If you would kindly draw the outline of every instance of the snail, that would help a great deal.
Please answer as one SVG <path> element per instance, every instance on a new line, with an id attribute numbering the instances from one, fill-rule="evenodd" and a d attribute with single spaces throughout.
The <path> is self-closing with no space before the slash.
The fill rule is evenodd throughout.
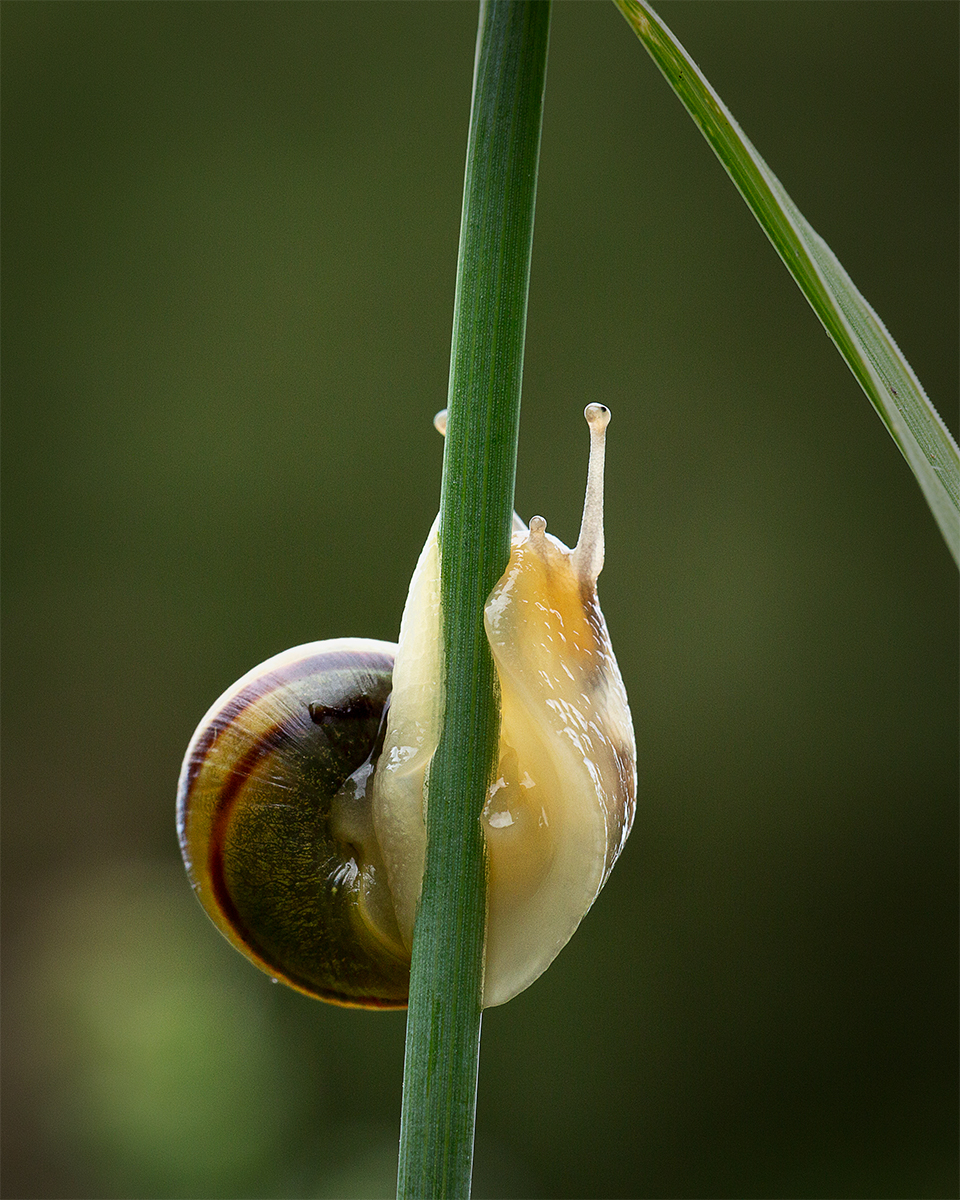
<path id="1" fill-rule="evenodd" d="M 257 966 L 298 990 L 337 1004 L 395 1009 L 406 1005 L 413 930 L 424 865 L 429 763 L 438 741 L 442 716 L 438 516 L 416 565 L 401 622 L 399 643 L 352 638 L 312 642 L 277 654 L 243 676 L 207 711 L 188 747 L 178 783 L 177 826 L 185 867 L 201 904 L 220 931 Z M 580 539 L 572 551 L 548 533 L 542 516 L 526 525 L 515 515 L 509 565 L 484 606 L 485 627 L 501 689 L 500 760 L 482 812 L 488 882 L 483 1006 L 499 1006 L 534 982 L 565 945 L 602 888 L 629 834 L 635 809 L 636 775 L 634 735 L 627 697 L 595 591 L 604 556 L 602 511 L 604 442 L 610 410 L 593 403 L 584 410 L 592 438 Z"/>

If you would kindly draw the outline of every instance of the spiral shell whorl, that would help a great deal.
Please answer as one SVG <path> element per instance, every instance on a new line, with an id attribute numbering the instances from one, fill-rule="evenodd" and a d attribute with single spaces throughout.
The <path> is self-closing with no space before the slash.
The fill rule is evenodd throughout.
<path id="1" fill-rule="evenodd" d="M 391 684 L 395 645 L 370 640 L 341 639 L 300 646 L 269 659 L 226 691 L 202 721 L 185 757 L 178 793 L 178 829 L 183 855 L 196 893 L 211 919 L 231 942 L 266 972 L 309 994 L 343 1004 L 383 1007 L 404 1007 L 410 970 L 385 885 L 383 862 L 370 824 L 364 820 L 366 784 L 373 766 Z"/>

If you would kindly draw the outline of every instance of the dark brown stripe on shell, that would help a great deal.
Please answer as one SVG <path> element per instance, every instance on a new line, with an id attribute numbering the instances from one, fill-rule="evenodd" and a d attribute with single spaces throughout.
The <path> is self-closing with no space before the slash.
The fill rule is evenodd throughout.
<path id="1" fill-rule="evenodd" d="M 232 928 L 259 957 L 279 974 L 286 975 L 258 943 L 245 923 L 234 903 L 225 878 L 223 846 L 233 808 L 246 781 L 262 758 L 280 748 L 291 737 L 286 722 L 276 725 L 267 731 L 254 743 L 231 771 L 220 792 L 211 826 L 208 850 L 208 870 L 215 901 Z"/>

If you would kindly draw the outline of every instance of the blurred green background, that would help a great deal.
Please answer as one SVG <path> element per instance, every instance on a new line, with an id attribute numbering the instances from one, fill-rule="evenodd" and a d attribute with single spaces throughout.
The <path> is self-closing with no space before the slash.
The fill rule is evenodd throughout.
<path id="1" fill-rule="evenodd" d="M 4 169 L 5 1013 L 4 1194 L 11 1197 L 377 1197 L 393 1190 L 404 1017 L 334 1010 L 270 983 L 218 938 L 186 886 L 173 833 L 174 791 L 182 750 L 206 706 L 246 668 L 290 644 L 339 634 L 394 638 L 409 576 L 438 502 L 441 447 L 430 420 L 444 401 L 477 8 L 472 3 L 4 4 Z M 475 1195 L 482 1197 L 957 1196 L 957 573 L 906 465 L 721 169 L 612 4 L 560 2 L 553 13 L 516 503 L 569 543 L 576 538 L 586 461 L 583 404 L 609 403 L 607 562 L 600 593 L 634 709 L 641 797 L 635 832 L 608 886 L 575 939 L 540 982 L 484 1019 Z M 662 4 L 663 13 L 806 214 L 886 321 L 955 434 L 957 427 L 958 7 L 952 3 Z"/>

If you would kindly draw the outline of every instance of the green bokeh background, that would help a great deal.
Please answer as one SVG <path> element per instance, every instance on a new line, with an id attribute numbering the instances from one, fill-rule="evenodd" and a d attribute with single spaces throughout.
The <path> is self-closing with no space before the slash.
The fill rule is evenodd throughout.
<path id="1" fill-rule="evenodd" d="M 4 1194 L 11 1197 L 371 1197 L 391 1194 L 398 1123 L 404 1017 L 337 1011 L 267 982 L 217 936 L 188 891 L 173 836 L 173 794 L 183 748 L 208 703 L 253 663 L 302 640 L 352 634 L 394 639 L 410 572 L 438 503 L 441 448 L 430 419 L 444 401 L 477 8 L 472 3 L 4 4 L 5 1039 Z M 612 4 L 558 3 L 552 22 L 516 504 L 569 543 L 576 537 L 586 460 L 583 404 L 610 404 L 607 560 L 600 593 L 635 712 L 641 785 L 636 830 L 606 890 L 572 943 L 530 991 L 484 1017 L 475 1195 L 482 1197 L 956 1196 L 957 1180 L 957 573 L 901 457 L 719 166 Z M 662 4 L 663 13 L 806 214 L 883 317 L 954 432 L 957 428 L 958 7 L 952 3 Z"/>

